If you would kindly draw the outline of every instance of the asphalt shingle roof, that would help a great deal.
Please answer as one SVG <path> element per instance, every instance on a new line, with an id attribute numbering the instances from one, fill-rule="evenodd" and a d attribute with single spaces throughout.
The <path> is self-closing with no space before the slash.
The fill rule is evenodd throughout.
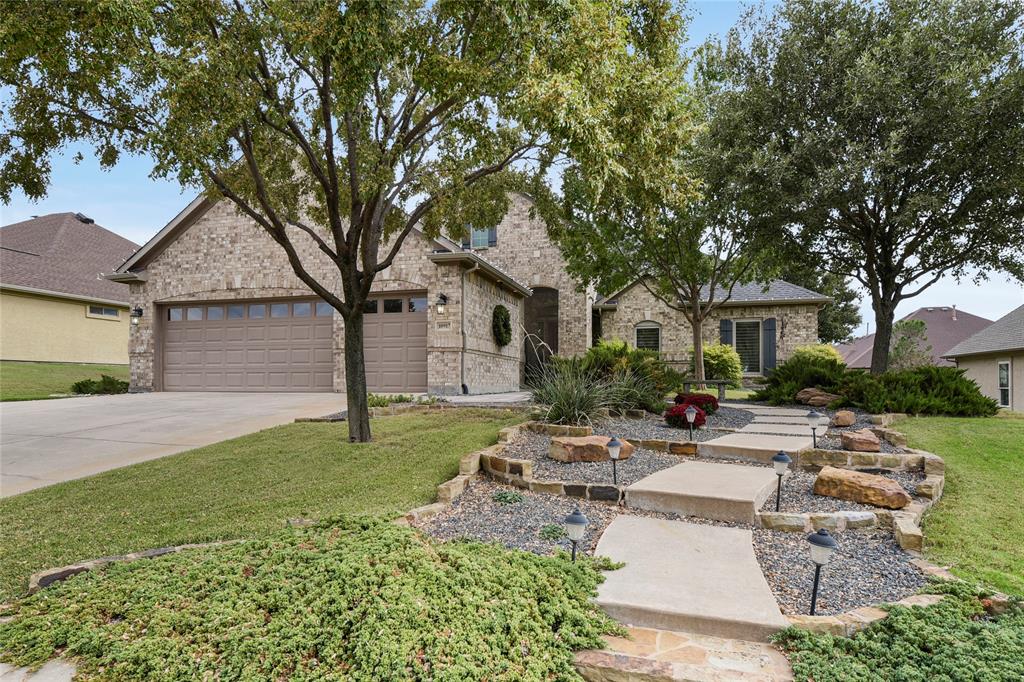
<path id="1" fill-rule="evenodd" d="M 974 335 L 958 344 L 944 354 L 948 357 L 955 357 L 976 354 L 1024 349 L 1024 305 L 1022 305 Z"/>
<path id="2" fill-rule="evenodd" d="M 767 285 L 758 283 L 740 284 L 734 286 L 729 303 L 792 301 L 823 302 L 830 301 L 829 297 L 800 286 L 781 280 L 771 280 Z M 706 286 L 702 288 L 701 296 L 703 300 L 708 300 L 709 287 Z M 718 291 L 714 299 L 719 300 L 725 295 L 725 291 Z"/>
<path id="3" fill-rule="evenodd" d="M 954 365 L 952 361 L 943 359 L 951 348 L 992 324 L 991 320 L 946 306 L 920 308 L 905 316 L 900 320 L 921 320 L 925 322 L 927 343 L 932 347 L 932 363 L 938 365 Z M 849 343 L 836 346 L 848 366 L 856 368 L 870 368 L 873 354 L 874 334 L 868 334 Z"/>
<path id="4" fill-rule="evenodd" d="M 0 228 L 0 285 L 17 286 L 67 294 L 90 299 L 102 299 L 127 303 L 129 287 L 102 278 L 101 273 L 110 273 L 137 249 L 138 245 L 94 223 L 83 222 L 73 212 L 44 215 Z"/>

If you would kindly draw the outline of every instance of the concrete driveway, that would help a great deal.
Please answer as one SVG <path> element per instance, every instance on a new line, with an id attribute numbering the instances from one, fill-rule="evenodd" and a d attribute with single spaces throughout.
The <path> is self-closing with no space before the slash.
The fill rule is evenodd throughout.
<path id="1" fill-rule="evenodd" d="M 167 392 L 0 403 L 0 498 L 37 488 L 164 456 L 290 422 L 298 417 L 322 416 L 344 408 L 344 395 L 329 393 L 176 393 Z"/>

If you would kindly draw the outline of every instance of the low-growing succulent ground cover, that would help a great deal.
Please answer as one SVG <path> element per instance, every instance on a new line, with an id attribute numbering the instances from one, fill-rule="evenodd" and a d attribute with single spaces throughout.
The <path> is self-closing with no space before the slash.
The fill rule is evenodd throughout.
<path id="1" fill-rule="evenodd" d="M 95 573 L 83 574 L 50 587 L 8 609 L 14 619 L 0 626 L 0 660 L 22 665 L 39 665 L 59 653 L 77 663 L 80 679 L 304 679 L 391 680 L 452 679 L 524 680 L 579 679 L 573 668 L 573 651 L 602 646 L 601 635 L 623 632 L 590 601 L 601 579 L 597 564 L 585 558 L 574 564 L 563 555 L 548 557 L 477 543 L 433 543 L 414 531 L 379 519 L 342 517 L 310 527 L 282 530 L 248 542 L 111 566 Z"/>
<path id="2" fill-rule="evenodd" d="M 1009 682 L 1024 679 L 1024 609 L 1017 607 L 1000 616 L 990 617 L 985 614 L 976 588 L 965 582 L 932 586 L 928 591 L 950 593 L 945 600 L 931 607 L 889 607 L 889 616 L 850 638 L 819 635 L 791 628 L 780 634 L 776 640 L 786 653 L 793 667 L 795 679 L 829 682 L 908 680 L 982 680 L 996 682 Z"/>
<path id="3" fill-rule="evenodd" d="M 310 423 L 285 425 L 194 450 L 17 495 L 0 500 L 0 603 L 25 592 L 31 572 L 79 561 L 164 546 L 224 539 L 250 538 L 281 529 L 289 517 L 320 518 L 346 513 L 396 515 L 436 499 L 436 485 L 456 475 L 460 456 L 495 443 L 498 429 L 524 420 L 523 415 L 510 411 L 466 409 L 432 413 L 410 413 L 373 420 L 374 442 L 367 444 L 348 443 L 346 423 Z"/>

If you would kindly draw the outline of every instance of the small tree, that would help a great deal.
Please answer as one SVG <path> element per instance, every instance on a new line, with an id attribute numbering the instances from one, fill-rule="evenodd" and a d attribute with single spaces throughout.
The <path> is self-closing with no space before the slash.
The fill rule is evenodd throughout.
<path id="1" fill-rule="evenodd" d="M 16 186 L 35 199 L 47 192 L 51 154 L 77 139 L 92 142 L 103 167 L 113 166 L 122 152 L 152 156 L 153 174 L 228 200 L 281 246 L 298 278 L 344 318 L 346 387 L 351 440 L 370 440 L 363 347 L 363 306 L 377 274 L 390 267 L 409 233 L 418 225 L 432 235 L 497 224 L 507 208 L 506 191 L 531 177 L 540 183 L 554 163 L 568 157 L 595 178 L 615 171 L 617 147 L 611 133 L 639 81 L 652 87 L 663 81 L 656 73 L 661 55 L 676 51 L 679 20 L 661 0 L 579 0 L 569 3 L 435 0 L 341 3 L 329 0 L 141 0 L 137 2 L 70 0 L 58 3 L 6 2 L 0 21 L 0 81 L 10 93 L 9 105 L 0 109 L 0 198 L 7 200 Z M 310 240 L 335 271 L 323 278 L 300 256 L 300 242 Z M 644 128 L 643 116 L 633 115 L 632 124 Z"/>
<path id="2" fill-rule="evenodd" d="M 1018 0 L 792 0 L 747 34 L 732 33 L 724 63 L 731 83 L 713 121 L 711 135 L 724 151 L 722 158 L 746 188 L 746 206 L 758 215 L 760 227 L 801 249 L 806 260 L 840 276 L 855 278 L 869 293 L 876 323 L 871 371 L 886 370 L 896 305 L 921 293 L 944 276 L 962 278 L 976 267 L 976 281 L 1005 270 L 1024 282 L 1024 50 L 1024 4 Z"/>
<path id="3" fill-rule="evenodd" d="M 889 369 L 896 370 L 903 370 L 932 364 L 932 347 L 927 341 L 927 324 L 922 320 L 910 319 L 897 321 L 893 326 L 892 338 L 890 348 Z"/>

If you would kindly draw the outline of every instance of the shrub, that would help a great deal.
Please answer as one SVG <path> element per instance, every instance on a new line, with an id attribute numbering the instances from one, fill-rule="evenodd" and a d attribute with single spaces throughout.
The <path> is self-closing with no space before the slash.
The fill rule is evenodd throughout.
<path id="1" fill-rule="evenodd" d="M 659 389 L 651 376 L 643 371 L 632 368 L 625 368 L 617 371 L 612 375 L 609 384 L 609 406 L 619 410 L 640 409 L 659 414 L 665 407 L 664 392 Z"/>
<path id="2" fill-rule="evenodd" d="M 807 354 L 799 356 L 794 356 L 770 372 L 763 387 L 753 395 L 754 400 L 766 401 L 772 404 L 791 404 L 796 402 L 796 393 L 805 388 L 816 387 L 835 393 L 834 389 L 846 372 L 846 366 L 842 361 Z"/>
<path id="3" fill-rule="evenodd" d="M 802 357 L 815 358 L 827 360 L 830 359 L 839 362 L 843 362 L 842 356 L 836 348 L 827 344 L 810 344 L 796 347 L 791 357 Z"/>
<path id="4" fill-rule="evenodd" d="M 713 395 L 701 393 L 678 393 L 673 401 L 678 405 L 692 404 L 701 409 L 708 415 L 713 414 L 719 407 L 718 399 Z"/>
<path id="5" fill-rule="evenodd" d="M 692 404 L 678 404 L 668 409 L 663 416 L 668 425 L 677 428 L 689 428 L 689 423 L 686 418 L 686 410 Z M 693 425 L 694 429 L 703 426 L 706 421 L 706 413 L 699 407 L 692 405 L 696 410 L 696 415 Z"/>
<path id="6" fill-rule="evenodd" d="M 583 358 L 585 366 L 603 376 L 610 377 L 619 372 L 630 370 L 649 379 L 661 397 L 678 386 L 682 378 L 679 373 L 671 369 L 659 356 L 655 351 L 632 348 L 626 342 L 619 340 L 602 340 L 598 345 L 591 347 Z M 660 404 L 655 411 L 661 412 Z"/>
<path id="7" fill-rule="evenodd" d="M 302 679 L 393 680 L 578 680 L 573 664 L 575 650 L 601 648 L 603 634 L 626 634 L 591 601 L 608 563 L 581 557 L 573 564 L 564 555 L 542 556 L 476 542 L 433 542 L 383 519 L 332 519 L 308 528 L 293 528 L 231 545 L 118 564 L 59 583 L 2 611 L 14 618 L 0 626 L 0 658 L 17 665 L 39 666 L 60 653 L 75 661 L 82 678 L 191 680 L 215 677 L 246 680 Z"/>
<path id="8" fill-rule="evenodd" d="M 408 403 L 415 402 L 412 396 L 403 394 L 389 395 L 384 395 L 368 393 L 368 407 L 386 407 L 391 404 Z"/>
<path id="9" fill-rule="evenodd" d="M 127 393 L 129 389 L 129 382 L 121 380 L 108 375 L 102 374 L 100 380 L 87 379 L 76 382 L 71 387 L 72 392 L 76 394 L 116 394 Z"/>
<path id="10" fill-rule="evenodd" d="M 740 388 L 742 380 L 742 366 L 737 351 L 730 345 L 717 343 L 704 346 L 703 353 L 704 360 L 705 378 L 730 381 L 729 387 Z M 692 377 L 695 370 L 693 361 L 691 358 L 690 371 Z"/>
<path id="11" fill-rule="evenodd" d="M 542 420 L 549 423 L 576 425 L 592 423 L 600 409 L 611 406 L 613 398 L 612 382 L 586 366 L 582 361 L 576 358 L 552 358 L 549 362 L 539 368 L 530 379 L 530 388 L 533 400 L 540 406 Z"/>

